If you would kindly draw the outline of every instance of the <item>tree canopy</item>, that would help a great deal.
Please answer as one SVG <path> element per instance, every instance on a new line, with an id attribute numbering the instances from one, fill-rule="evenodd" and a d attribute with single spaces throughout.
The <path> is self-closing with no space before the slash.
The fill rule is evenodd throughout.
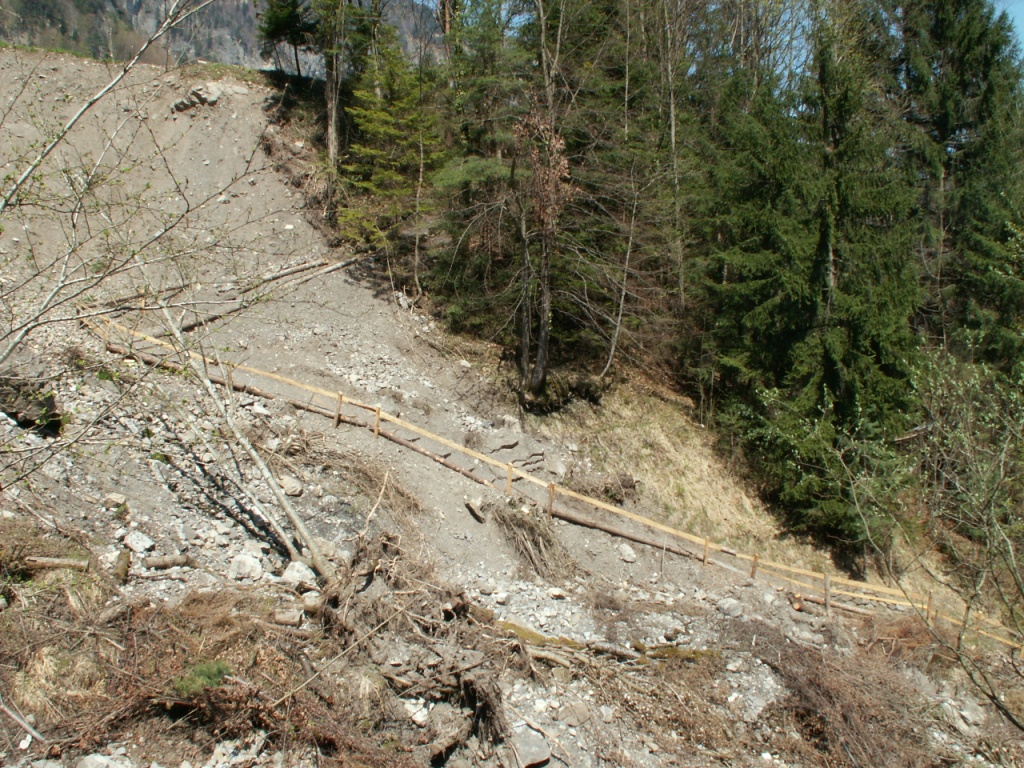
<path id="1" fill-rule="evenodd" d="M 656 371 L 693 395 L 703 418 L 740 441 L 763 488 L 798 528 L 826 536 L 841 547 L 857 548 L 871 534 L 872 516 L 854 490 L 863 478 L 893 477 L 893 466 L 912 466 L 901 436 L 926 422 L 934 376 L 922 374 L 939 351 L 959 365 L 983 365 L 988 378 L 1020 375 L 1024 305 L 1020 237 L 1024 221 L 1024 127 L 1021 120 L 1022 68 L 1009 20 L 987 0 L 806 0 L 693 3 L 686 0 L 470 0 L 443 4 L 441 20 L 413 57 L 403 54 L 380 6 L 318 0 L 309 14 L 293 0 L 277 0 L 263 18 L 269 40 L 314 45 L 327 60 L 329 161 L 346 191 L 339 208 L 350 212 L 376 198 L 377 236 L 415 231 L 416 294 L 425 289 L 454 328 L 492 338 L 506 349 L 525 408 L 552 408 L 584 378 L 605 380 L 628 366 Z M 448 243 L 421 254 L 420 236 L 432 228 Z"/>

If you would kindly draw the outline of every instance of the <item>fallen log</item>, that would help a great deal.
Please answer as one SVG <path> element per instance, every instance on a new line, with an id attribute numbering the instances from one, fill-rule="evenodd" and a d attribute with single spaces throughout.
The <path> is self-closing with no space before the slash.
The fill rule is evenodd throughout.
<path id="1" fill-rule="evenodd" d="M 594 529 L 662 551 L 694 559 L 702 559 L 699 555 L 679 545 L 662 542 L 641 534 L 637 534 L 582 514 L 555 507 L 552 511 L 552 516 L 570 523 Z M 234 390 L 269 400 L 282 400 L 297 409 L 316 414 L 335 421 L 370 430 L 374 430 L 374 425 L 339 413 L 335 410 L 287 397 L 283 397 L 250 384 L 228 380 L 209 371 L 208 377 L 211 382 L 224 386 L 230 385 Z M 494 490 L 500 490 L 495 484 L 454 463 L 443 457 L 391 432 L 378 427 L 376 431 L 379 436 L 417 453 L 479 484 Z M 182 372 L 182 365 L 176 362 L 108 341 L 106 347 L 108 351 L 127 357 L 133 357 L 144 363 L 178 372 Z M 744 572 L 723 562 L 708 560 L 709 563 L 746 576 Z"/>
<path id="2" fill-rule="evenodd" d="M 878 614 L 863 608 L 838 602 L 833 599 L 829 603 L 830 607 L 859 615 L 870 616 L 877 616 Z M 802 601 L 819 605 L 825 606 L 826 602 L 824 598 L 811 595 L 803 594 L 799 597 Z"/>
<path id="3" fill-rule="evenodd" d="M 66 568 L 80 570 L 89 570 L 89 561 L 80 559 L 45 557 L 34 557 L 30 556 L 24 558 L 22 562 L 23 566 L 29 570 L 53 569 Z"/>
<path id="4" fill-rule="evenodd" d="M 158 556 L 146 557 L 143 561 L 144 568 L 153 569 L 168 569 L 174 567 L 184 567 L 194 565 L 192 558 L 186 554 L 178 554 L 180 555 Z"/>

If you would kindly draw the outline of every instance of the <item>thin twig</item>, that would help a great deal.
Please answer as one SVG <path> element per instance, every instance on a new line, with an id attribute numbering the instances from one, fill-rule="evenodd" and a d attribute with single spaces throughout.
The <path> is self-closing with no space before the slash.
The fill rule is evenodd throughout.
<path id="1" fill-rule="evenodd" d="M 43 744 L 48 743 L 48 740 L 19 715 L 6 706 L 0 694 L 0 710 L 7 715 L 18 725 L 35 740 Z"/>
<path id="2" fill-rule="evenodd" d="M 387 471 L 383 480 L 379 494 L 375 503 L 367 515 L 365 521 L 365 525 L 358 535 L 358 539 L 364 539 L 368 532 L 370 523 L 373 516 L 381 503 L 383 496 L 388 484 L 389 475 L 389 471 Z"/>
<path id="3" fill-rule="evenodd" d="M 324 672 L 381 629 L 406 610 L 405 605 L 394 612 L 387 618 L 365 633 L 344 650 L 318 669 L 315 673 L 273 703 L 271 707 L 276 708 L 320 677 Z"/>

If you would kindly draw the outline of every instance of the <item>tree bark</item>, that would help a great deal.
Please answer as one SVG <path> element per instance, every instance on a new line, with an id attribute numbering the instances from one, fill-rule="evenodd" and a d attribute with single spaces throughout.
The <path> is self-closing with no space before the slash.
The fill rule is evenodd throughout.
<path id="1" fill-rule="evenodd" d="M 530 369 L 530 354 L 532 330 L 531 292 L 532 276 L 532 267 L 529 250 L 529 240 L 526 208 L 522 207 L 519 222 L 519 234 L 521 246 L 521 288 L 519 312 L 520 316 L 520 390 L 526 390 Z"/>
<path id="2" fill-rule="evenodd" d="M 336 168 L 340 154 L 340 108 L 341 86 L 341 54 L 332 50 L 324 53 L 327 124 L 326 126 L 328 157 L 328 161 L 332 170 Z"/>
<path id="3" fill-rule="evenodd" d="M 539 280 L 541 295 L 541 302 L 537 348 L 536 355 L 529 383 L 529 392 L 537 396 L 544 390 L 548 368 L 551 317 L 552 311 L 551 266 L 551 246 L 546 237 L 542 245 L 542 251 Z"/>

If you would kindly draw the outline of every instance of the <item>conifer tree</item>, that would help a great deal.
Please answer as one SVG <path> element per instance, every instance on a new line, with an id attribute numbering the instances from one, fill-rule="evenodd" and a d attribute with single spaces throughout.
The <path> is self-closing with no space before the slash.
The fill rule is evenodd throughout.
<path id="1" fill-rule="evenodd" d="M 302 77 L 299 51 L 309 46 L 316 27 L 310 11 L 303 0 L 265 0 L 265 6 L 260 15 L 257 33 L 261 43 L 261 54 L 265 59 L 274 56 L 278 45 L 283 43 L 292 46 L 297 77 Z"/>
<path id="2" fill-rule="evenodd" d="M 819 9 L 812 39 L 813 65 L 796 108 L 765 89 L 734 81 L 741 93 L 722 102 L 728 113 L 720 123 L 723 154 L 712 176 L 721 204 L 704 237 L 721 244 L 712 250 L 706 291 L 715 313 L 713 333 L 717 372 L 735 397 L 725 416 L 752 444 L 773 495 L 791 511 L 798 526 L 823 532 L 851 545 L 862 536 L 864 523 L 847 494 L 846 470 L 877 455 L 877 442 L 900 431 L 913 404 L 909 376 L 916 346 L 909 322 L 917 303 L 916 278 L 910 259 L 909 217 L 913 193 L 895 148 L 903 128 L 886 101 L 885 69 L 867 53 L 885 30 L 871 27 L 871 20 L 837 4 Z"/>
<path id="3" fill-rule="evenodd" d="M 392 198 L 408 194 L 413 187 L 423 147 L 428 156 L 426 164 L 431 164 L 437 155 L 439 139 L 432 113 L 424 107 L 423 83 L 418 83 L 416 71 L 402 53 L 394 27 L 382 23 L 374 32 L 375 39 L 368 52 L 363 70 L 354 84 L 352 103 L 347 110 L 354 127 L 354 137 L 342 161 L 346 182 L 362 193 Z"/>
<path id="4" fill-rule="evenodd" d="M 1007 275 L 1012 257 L 1007 245 L 1014 225 L 1024 222 L 1024 125 L 1022 121 L 1022 70 L 1008 15 L 998 14 L 989 0 L 911 0 L 903 5 L 903 48 L 898 63 L 908 123 L 917 128 L 911 159 L 919 174 L 919 250 L 927 294 L 921 315 L 925 327 L 938 341 L 966 357 L 979 357 L 1007 368 L 1019 360 L 1024 347 L 1019 325 L 1024 317 L 1024 297 L 1018 281 Z"/>

